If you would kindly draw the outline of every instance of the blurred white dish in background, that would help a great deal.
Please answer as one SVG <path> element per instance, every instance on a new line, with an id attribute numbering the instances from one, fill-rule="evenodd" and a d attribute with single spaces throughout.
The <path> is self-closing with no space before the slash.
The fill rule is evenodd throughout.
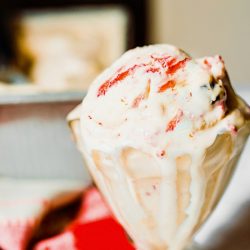
<path id="1" fill-rule="evenodd" d="M 17 38 L 17 60 L 19 64 L 29 75 L 34 83 L 48 87 L 79 89 L 86 89 L 95 76 L 122 54 L 126 48 L 128 21 L 128 16 L 126 11 L 120 7 L 116 7 L 104 6 L 103 8 L 91 7 L 73 8 L 69 8 L 65 10 L 52 10 L 23 12 L 19 20 Z"/>

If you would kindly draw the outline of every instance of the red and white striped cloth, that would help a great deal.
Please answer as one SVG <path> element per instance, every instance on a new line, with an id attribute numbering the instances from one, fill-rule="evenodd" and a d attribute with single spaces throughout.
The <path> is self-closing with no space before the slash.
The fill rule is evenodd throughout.
<path id="1" fill-rule="evenodd" d="M 84 185 L 79 181 L 57 180 L 27 180 L 4 178 L 0 178 L 0 250 L 25 250 L 28 242 L 43 216 L 47 212 L 54 208 L 59 207 L 72 201 L 81 194 L 84 189 Z"/>
<path id="2" fill-rule="evenodd" d="M 28 243 L 34 231 L 37 227 L 43 215 L 51 209 L 69 202 L 82 192 L 84 187 L 81 184 L 67 181 L 27 181 L 7 179 L 0 179 L 0 250 L 25 250 Z M 109 209 L 103 200 L 98 190 L 94 187 L 86 189 L 82 197 L 82 203 L 78 215 L 62 233 L 51 238 L 42 241 L 36 244 L 33 250 L 134 250 L 134 248 L 128 239 L 123 229 L 113 218 Z"/>
<path id="3" fill-rule="evenodd" d="M 123 229 L 113 218 L 109 210 L 96 188 L 90 188 L 85 193 L 82 200 L 82 205 L 78 216 L 65 231 L 61 234 L 46 240 L 42 241 L 36 245 L 35 250 L 133 250 L 135 249 L 129 241 Z"/>

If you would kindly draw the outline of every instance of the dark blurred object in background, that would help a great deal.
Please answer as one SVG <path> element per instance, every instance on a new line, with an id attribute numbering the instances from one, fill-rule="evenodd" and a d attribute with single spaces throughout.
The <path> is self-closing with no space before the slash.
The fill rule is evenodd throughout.
<path id="1" fill-rule="evenodd" d="M 4 1 L 4 3 L 1 3 L 0 6 L 0 67 L 3 65 L 8 64 L 11 62 L 11 58 L 12 60 L 14 55 L 13 53 L 12 40 L 12 36 L 10 26 L 11 16 L 12 16 L 10 12 L 10 5 L 8 4 Z"/>

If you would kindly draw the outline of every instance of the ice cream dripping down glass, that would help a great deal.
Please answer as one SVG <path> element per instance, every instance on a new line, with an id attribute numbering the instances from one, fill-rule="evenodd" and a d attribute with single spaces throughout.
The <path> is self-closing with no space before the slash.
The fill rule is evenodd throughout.
<path id="1" fill-rule="evenodd" d="M 189 243 L 191 238 L 212 211 L 220 198 L 230 178 L 250 132 L 250 108 L 234 91 L 230 83 L 222 58 L 218 56 L 194 59 L 181 50 L 171 45 L 152 45 L 131 50 L 126 53 L 95 79 L 81 105 L 71 112 L 68 117 L 75 139 L 93 178 L 118 220 L 123 226 L 139 250 L 183 250 Z"/>

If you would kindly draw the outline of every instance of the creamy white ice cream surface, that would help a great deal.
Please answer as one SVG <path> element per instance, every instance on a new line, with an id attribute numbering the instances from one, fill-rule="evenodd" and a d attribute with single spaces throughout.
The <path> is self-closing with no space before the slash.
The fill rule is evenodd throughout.
<path id="1" fill-rule="evenodd" d="M 222 58 L 218 56 L 193 59 L 183 51 L 171 45 L 152 45 L 131 50 L 127 52 L 93 82 L 82 104 L 77 111 L 69 116 L 70 121 L 79 121 L 78 127 L 73 127 L 79 147 L 93 177 L 118 219 L 135 242 L 137 248 L 145 250 L 161 249 L 178 250 L 183 249 L 193 234 L 207 217 L 216 204 L 229 178 L 249 132 L 249 122 L 250 112 L 249 108 L 234 92 L 229 81 Z"/>

